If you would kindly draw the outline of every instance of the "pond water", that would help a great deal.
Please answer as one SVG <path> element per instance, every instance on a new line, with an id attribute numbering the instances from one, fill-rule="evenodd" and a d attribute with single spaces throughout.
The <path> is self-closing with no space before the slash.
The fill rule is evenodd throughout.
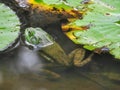
<path id="1" fill-rule="evenodd" d="M 44 66 L 45 62 L 43 62 L 43 58 L 42 58 L 34 51 L 28 50 L 28 49 L 24 47 L 20 47 L 7 54 L 1 54 L 0 57 L 0 90 L 120 90 L 120 78 L 119 73 L 120 73 L 119 69 L 120 67 L 120 63 L 113 60 L 112 61 L 113 58 L 109 55 L 96 55 L 92 58 L 94 59 L 90 64 L 85 66 L 81 68 L 73 68 L 65 69 L 61 67 L 58 68 L 56 67 L 51 68 L 51 71 L 52 70 L 59 74 L 61 76 L 58 78 L 54 78 L 52 75 L 50 78 L 49 74 L 44 74 L 46 73 L 41 70 L 47 66 Z M 110 75 L 110 74 L 114 75 L 113 77 L 111 76 Z"/>

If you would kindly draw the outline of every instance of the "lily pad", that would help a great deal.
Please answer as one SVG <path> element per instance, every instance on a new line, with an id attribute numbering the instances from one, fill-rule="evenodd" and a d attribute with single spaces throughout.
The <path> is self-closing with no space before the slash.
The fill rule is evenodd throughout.
<path id="1" fill-rule="evenodd" d="M 74 18 L 72 17 L 77 18 L 81 18 L 81 17 L 83 13 L 83 11 L 81 11 L 75 10 L 78 8 L 75 8 L 81 4 L 79 4 L 80 2 L 81 1 L 83 0 L 80 0 L 79 1 L 79 2 L 77 1 L 79 0 L 76 1 L 77 3 L 69 3 L 72 1 L 66 0 L 28 0 L 27 2 L 32 9 L 34 10 L 34 8 L 37 12 L 38 13 L 45 13 L 44 18 L 45 16 L 50 17 L 50 16 L 53 17 L 51 16 L 56 17 L 57 16 L 59 18 L 67 18 L 65 17 L 70 18 Z M 51 15 L 48 14 L 51 13 Z"/>
<path id="2" fill-rule="evenodd" d="M 2 51 L 7 49 L 7 48 L 12 46 L 13 42 L 14 44 L 17 38 L 18 38 L 19 34 L 20 30 L 19 32 L 20 28 L 20 23 L 18 18 L 16 14 L 8 7 L 1 3 L 0 4 L 0 52 L 2 52 Z"/>
<path id="3" fill-rule="evenodd" d="M 94 49 L 105 47 L 109 49 L 110 54 L 111 54 L 115 56 L 115 58 L 120 59 L 120 6 L 120 1 L 118 0 L 100 0 L 94 0 L 93 4 L 86 5 L 88 10 L 86 14 L 83 18 L 82 20 L 76 20 L 76 21 L 71 23 L 71 24 L 75 24 L 76 26 L 80 26 L 80 27 L 84 26 L 88 27 L 87 30 L 77 30 L 71 31 L 74 36 L 75 37 L 71 39 L 77 44 L 81 44 L 85 47 L 84 48 L 91 50 L 96 50 Z M 69 31 L 68 33 L 70 33 Z M 68 36 L 69 38 L 69 35 Z"/>

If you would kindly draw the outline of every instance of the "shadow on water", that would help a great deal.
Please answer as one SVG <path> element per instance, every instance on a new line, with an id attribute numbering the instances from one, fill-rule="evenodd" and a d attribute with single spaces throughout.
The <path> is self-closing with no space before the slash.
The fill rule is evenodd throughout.
<path id="1" fill-rule="evenodd" d="M 43 62 L 43 58 L 39 57 L 39 56 L 36 52 L 28 50 L 28 49 L 24 47 L 20 47 L 7 54 L 4 54 L 0 55 L 0 90 L 119 90 L 120 88 L 120 77 L 119 73 L 120 73 L 119 69 L 120 67 L 120 63 L 113 60 L 112 61 L 113 58 L 111 56 L 107 55 L 95 55 L 93 59 L 95 59 L 89 64 L 82 68 L 75 68 L 63 69 L 59 67 L 59 68 L 54 67 L 53 70 L 54 71 L 59 74 L 61 75 L 61 77 L 57 79 L 53 79 L 53 77 L 49 77 L 49 74 L 45 74 L 41 71 L 46 67 L 44 66 L 45 62 Z"/>

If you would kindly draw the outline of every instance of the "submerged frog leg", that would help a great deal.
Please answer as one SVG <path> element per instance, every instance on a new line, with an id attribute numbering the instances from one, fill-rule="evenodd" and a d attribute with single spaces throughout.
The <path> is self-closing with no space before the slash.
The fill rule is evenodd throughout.
<path id="1" fill-rule="evenodd" d="M 77 48 L 79 49 L 76 49 L 73 51 L 68 55 L 73 61 L 74 66 L 81 67 L 88 63 L 93 59 L 91 59 L 93 55 L 94 54 L 89 55 L 86 59 L 83 60 L 83 59 L 85 56 L 85 50 L 81 48 Z"/>
<path id="2" fill-rule="evenodd" d="M 72 59 L 74 63 L 81 62 L 83 59 L 85 55 L 85 50 L 81 48 L 79 48 L 74 50 L 68 55 L 70 59 Z"/>
<path id="3" fill-rule="evenodd" d="M 91 54 L 85 59 L 80 62 L 81 61 L 75 62 L 74 61 L 74 65 L 77 67 L 82 67 L 91 61 L 92 61 L 92 57 L 94 54 L 93 53 Z"/>
<path id="4" fill-rule="evenodd" d="M 52 71 L 45 69 L 40 69 L 39 72 L 32 72 L 32 78 L 39 80 L 40 78 L 44 78 L 50 80 L 57 80 L 61 78 L 62 77 L 58 74 Z"/>
<path id="5" fill-rule="evenodd" d="M 38 52 L 40 52 L 39 55 L 43 57 L 46 61 L 48 61 L 52 63 L 54 63 L 54 60 L 47 55 L 45 55 L 47 54 L 41 51 Z"/>
<path id="6" fill-rule="evenodd" d="M 32 67 L 33 69 L 34 67 L 34 71 L 32 73 L 39 78 L 40 77 L 47 78 L 45 79 L 55 80 L 61 78 L 61 75 L 60 75 L 52 70 L 52 69 L 62 67 L 58 65 L 54 65 L 53 63 L 41 63 L 43 64 L 38 64 Z M 41 66 L 42 66 L 42 67 L 41 68 Z"/>
<path id="7" fill-rule="evenodd" d="M 42 69 L 41 72 L 45 74 L 46 78 L 51 79 L 59 79 L 61 76 L 58 74 L 52 71 L 46 69 Z"/>

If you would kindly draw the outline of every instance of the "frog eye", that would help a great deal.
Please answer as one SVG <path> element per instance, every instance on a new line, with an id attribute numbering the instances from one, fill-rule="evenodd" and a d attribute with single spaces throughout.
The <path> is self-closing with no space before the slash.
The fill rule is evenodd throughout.
<path id="1" fill-rule="evenodd" d="M 33 31 L 28 31 L 28 34 L 30 37 L 35 35 L 35 32 Z"/>
<path id="2" fill-rule="evenodd" d="M 30 38 L 30 43 L 34 44 L 35 45 L 36 45 L 42 42 L 42 39 L 38 38 L 34 36 Z"/>
<path id="3" fill-rule="evenodd" d="M 36 32 L 30 28 L 31 29 L 27 29 L 25 32 L 25 38 L 27 43 L 30 44 L 36 45 L 42 42 L 42 40 L 39 36 L 38 34 L 37 36 L 37 32 Z"/>

